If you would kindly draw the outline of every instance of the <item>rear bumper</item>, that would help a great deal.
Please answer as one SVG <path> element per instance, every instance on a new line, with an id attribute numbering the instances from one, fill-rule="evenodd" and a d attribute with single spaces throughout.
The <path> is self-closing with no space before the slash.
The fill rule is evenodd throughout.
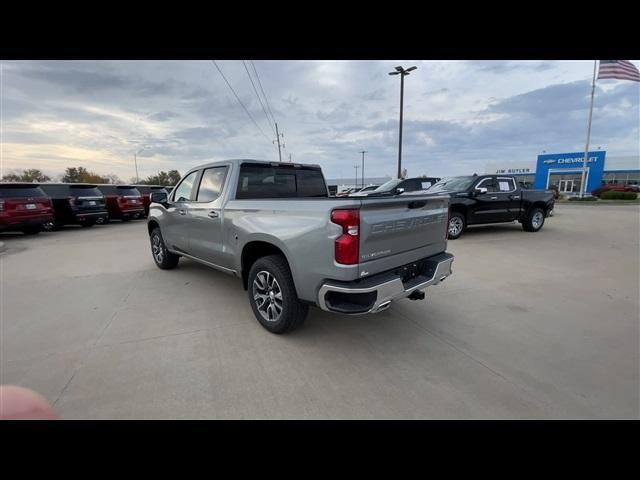
<path id="1" fill-rule="evenodd" d="M 30 218 L 21 217 L 5 218 L 0 219 L 0 231 L 18 231 L 24 228 L 43 226 L 47 224 L 51 224 L 53 221 L 53 215 L 44 215 Z"/>
<path id="2" fill-rule="evenodd" d="M 99 211 L 95 212 L 80 212 L 74 213 L 74 219 L 80 223 L 85 223 L 89 221 L 97 221 L 101 220 L 103 221 L 107 219 L 108 215 L 107 211 Z"/>
<path id="3" fill-rule="evenodd" d="M 390 306 L 391 302 L 407 297 L 414 292 L 439 283 L 447 278 L 452 272 L 453 255 L 445 252 L 398 268 L 392 271 L 379 274 L 360 280 L 349 282 L 326 281 L 321 287 L 318 294 L 318 306 L 326 311 L 348 314 L 357 314 L 374 313 L 384 310 Z"/>

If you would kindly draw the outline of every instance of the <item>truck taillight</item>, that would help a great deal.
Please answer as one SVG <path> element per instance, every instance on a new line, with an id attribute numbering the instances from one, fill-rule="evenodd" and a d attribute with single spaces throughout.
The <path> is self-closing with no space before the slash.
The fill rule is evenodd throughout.
<path id="1" fill-rule="evenodd" d="M 341 226 L 343 230 L 343 234 L 335 241 L 335 261 L 340 264 L 351 265 L 358 263 L 359 255 L 359 231 L 360 225 L 359 210 L 355 209 L 340 209 L 331 211 L 331 220 L 332 222 Z"/>

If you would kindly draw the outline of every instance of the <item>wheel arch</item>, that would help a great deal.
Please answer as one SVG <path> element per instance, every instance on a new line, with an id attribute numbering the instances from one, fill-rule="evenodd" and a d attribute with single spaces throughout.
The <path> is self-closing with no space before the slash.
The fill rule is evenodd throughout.
<path id="1" fill-rule="evenodd" d="M 160 228 L 160 226 L 157 220 L 153 219 L 151 219 L 147 222 L 148 234 L 151 235 L 151 234 L 155 228 Z"/>
<path id="2" fill-rule="evenodd" d="M 240 267 L 242 280 L 244 289 L 248 290 L 248 276 L 252 265 L 260 258 L 271 255 L 282 255 L 286 261 L 295 283 L 295 279 L 289 258 L 283 248 L 275 244 L 275 242 L 264 239 L 256 240 L 258 239 L 247 242 L 243 247 L 240 259 Z"/>

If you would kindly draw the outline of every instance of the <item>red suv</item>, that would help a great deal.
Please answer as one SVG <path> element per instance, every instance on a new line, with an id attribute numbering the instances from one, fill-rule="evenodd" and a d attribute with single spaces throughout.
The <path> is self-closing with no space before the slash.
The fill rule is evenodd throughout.
<path id="1" fill-rule="evenodd" d="M 0 183 L 0 231 L 20 231 L 26 234 L 37 234 L 46 226 L 52 225 L 53 219 L 53 211 L 50 199 L 37 183 Z"/>
<path id="2" fill-rule="evenodd" d="M 593 190 L 591 194 L 598 197 L 603 193 L 608 191 L 627 192 L 631 192 L 635 191 L 631 186 L 623 184 L 605 184 Z"/>
<path id="3" fill-rule="evenodd" d="M 108 184 L 104 185 L 98 185 L 98 189 L 101 191 L 105 198 L 109 217 L 111 219 L 115 218 L 123 221 L 127 221 L 143 217 L 144 213 L 144 209 L 142 196 L 138 190 L 133 186 L 129 185 L 117 185 Z"/>
<path id="4" fill-rule="evenodd" d="M 150 194 L 153 192 L 165 192 L 168 196 L 169 192 L 163 186 L 159 185 L 134 185 L 142 195 L 143 205 L 145 212 L 145 216 L 148 216 L 149 211 L 150 199 Z"/>

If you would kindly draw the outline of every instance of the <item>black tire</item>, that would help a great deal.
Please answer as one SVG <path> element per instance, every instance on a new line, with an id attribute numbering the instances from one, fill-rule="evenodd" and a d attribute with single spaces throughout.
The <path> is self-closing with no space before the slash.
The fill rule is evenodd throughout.
<path id="1" fill-rule="evenodd" d="M 122 222 L 127 222 L 131 221 L 131 217 L 129 216 L 123 216 L 121 219 Z"/>
<path id="2" fill-rule="evenodd" d="M 86 228 L 93 227 L 95 224 L 95 222 L 87 222 L 89 223 L 85 223 L 81 224 L 83 228 L 84 227 Z"/>
<path id="3" fill-rule="evenodd" d="M 452 212 L 448 220 L 447 231 L 447 239 L 454 240 L 460 237 L 466 228 L 466 222 L 463 214 L 456 212 Z M 455 229 L 452 223 L 452 222 L 455 222 Z"/>
<path id="4" fill-rule="evenodd" d="M 26 235 L 34 235 L 38 234 L 42 231 L 42 227 L 30 227 L 22 229 L 22 232 Z"/>
<path id="5" fill-rule="evenodd" d="M 150 239 L 152 256 L 156 264 L 159 268 L 167 270 L 175 268 L 178 264 L 180 257 L 172 253 L 167 250 L 161 233 L 160 228 L 156 228 L 151 232 Z M 155 246 L 160 250 L 156 250 Z"/>
<path id="6" fill-rule="evenodd" d="M 279 334 L 287 332 L 300 326 L 304 321 L 308 313 L 308 305 L 299 300 L 287 261 L 282 255 L 270 255 L 258 259 L 251 267 L 248 277 L 248 295 L 250 304 L 256 318 L 265 329 L 272 333 Z M 258 301 L 255 297 L 254 289 L 260 294 L 259 286 L 265 278 L 265 272 L 275 278 L 276 284 L 272 283 L 270 292 L 276 293 L 269 298 L 270 293 L 266 295 L 267 299 L 259 306 L 261 307 L 266 303 L 273 304 L 273 312 L 277 312 L 277 295 L 281 295 L 280 314 L 272 320 L 265 318 L 259 308 Z M 269 305 L 264 311 L 265 316 L 269 316 Z M 257 282 L 255 288 L 253 282 Z M 257 277 L 261 274 L 260 279 Z"/>
<path id="7" fill-rule="evenodd" d="M 540 230 L 544 224 L 545 220 L 545 216 L 544 211 L 540 208 L 535 207 L 530 209 L 522 223 L 523 229 L 528 232 L 536 232 Z"/>

